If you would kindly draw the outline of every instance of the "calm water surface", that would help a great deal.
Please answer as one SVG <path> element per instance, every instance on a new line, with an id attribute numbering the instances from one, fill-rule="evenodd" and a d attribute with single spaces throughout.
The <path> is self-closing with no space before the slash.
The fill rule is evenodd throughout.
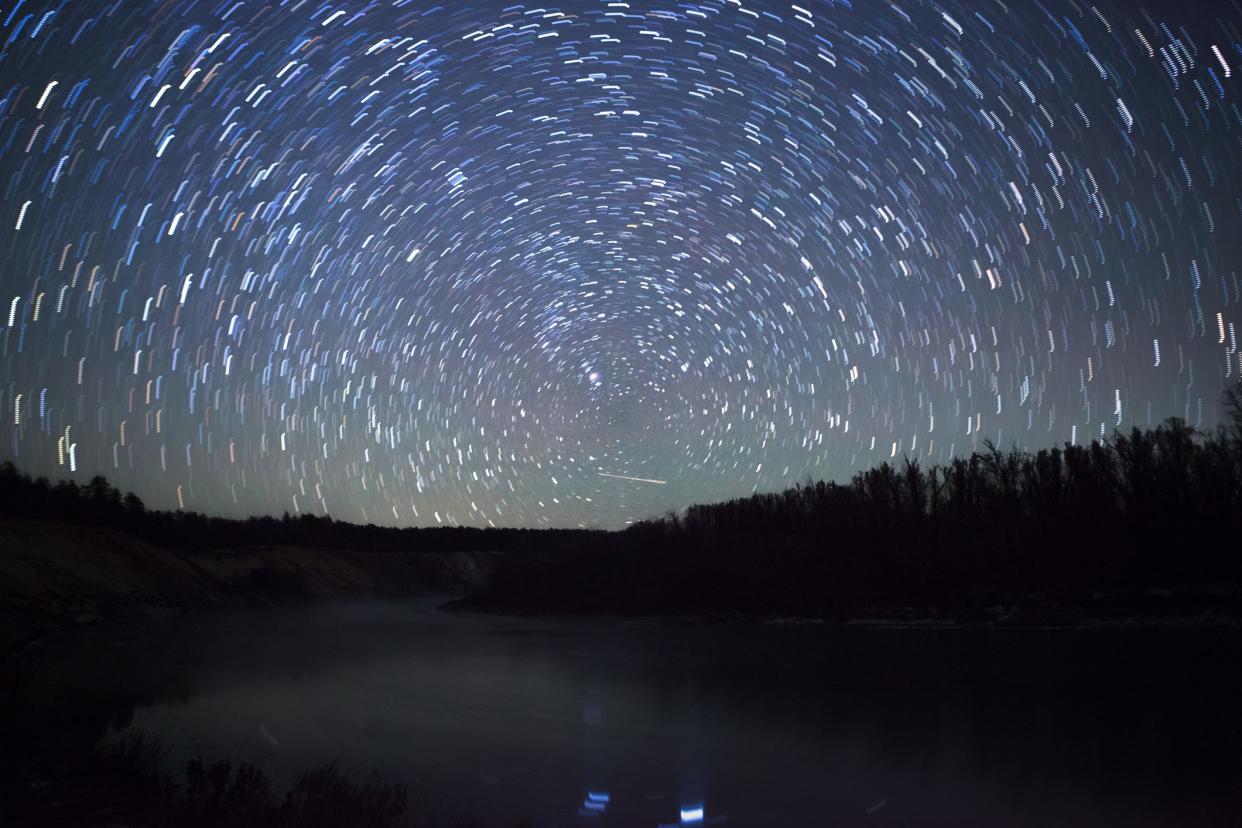
<path id="1" fill-rule="evenodd" d="M 425 605 L 368 605 L 227 611 L 85 629 L 45 643 L 24 655 L 16 697 L 27 715 L 71 726 L 82 710 L 108 710 L 110 739 L 139 729 L 164 741 L 175 769 L 192 755 L 253 761 L 284 782 L 319 762 L 331 759 L 361 771 L 377 768 L 444 813 L 476 814 L 503 828 L 525 817 L 542 826 L 659 826 L 693 822 L 700 807 L 706 823 L 736 826 L 931 825 L 1242 825 L 1242 630 L 971 630 L 844 628 L 527 620 L 440 613 Z"/>

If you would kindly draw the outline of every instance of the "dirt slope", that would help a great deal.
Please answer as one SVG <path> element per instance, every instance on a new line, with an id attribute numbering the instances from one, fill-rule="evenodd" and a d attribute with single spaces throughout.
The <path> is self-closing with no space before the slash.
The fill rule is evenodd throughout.
<path id="1" fill-rule="evenodd" d="M 173 551 L 155 547 L 120 531 L 33 521 L 0 520 L 0 656 L 34 637 L 66 627 L 103 619 L 172 612 L 195 607 L 281 603 L 351 597 L 398 597 L 430 592 L 462 594 L 481 584 L 496 554 L 483 552 L 401 554 L 288 546 L 202 552 Z"/>

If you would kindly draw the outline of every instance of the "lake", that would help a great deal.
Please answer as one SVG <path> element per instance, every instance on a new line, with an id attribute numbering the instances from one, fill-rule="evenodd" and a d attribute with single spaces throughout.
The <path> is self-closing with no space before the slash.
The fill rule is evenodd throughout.
<path id="1" fill-rule="evenodd" d="M 109 739 L 139 730 L 164 742 L 174 769 L 193 756 L 252 761 L 283 782 L 325 760 L 365 773 L 372 768 L 410 786 L 413 798 L 440 813 L 477 815 L 502 828 L 525 818 L 545 826 L 655 826 L 703 823 L 736 826 L 923 825 L 1242 825 L 1242 629 L 952 629 L 520 619 L 440 612 L 422 603 L 228 610 L 83 628 L 39 644 L 22 655 L 6 709 L 55 733 L 95 727 Z"/>

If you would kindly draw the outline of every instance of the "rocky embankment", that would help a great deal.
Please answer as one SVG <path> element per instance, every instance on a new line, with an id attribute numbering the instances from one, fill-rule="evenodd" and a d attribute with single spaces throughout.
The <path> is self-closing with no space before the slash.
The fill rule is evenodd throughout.
<path id="1" fill-rule="evenodd" d="M 465 594 L 482 584 L 498 553 L 489 552 L 422 552 L 402 553 L 286 546 L 200 551 L 173 550 L 156 547 L 118 530 L 21 520 L 1 520 L 0 525 L 0 657 L 35 638 L 80 624 L 121 617 L 154 616 L 195 608 L 289 603 L 364 597 L 405 597 L 428 593 Z"/>

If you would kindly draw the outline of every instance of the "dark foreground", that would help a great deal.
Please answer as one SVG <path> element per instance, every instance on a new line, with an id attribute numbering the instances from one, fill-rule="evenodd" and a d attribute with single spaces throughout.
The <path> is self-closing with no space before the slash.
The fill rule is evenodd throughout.
<path id="1" fill-rule="evenodd" d="M 989 449 L 943 466 L 883 465 L 842 484 L 822 482 L 688 510 L 618 532 L 380 528 L 307 515 L 241 521 L 150 510 L 97 478 L 84 486 L 33 479 L 0 464 L 0 693 L 0 825 L 342 825 L 347 811 L 369 826 L 450 824 L 464 816 L 497 825 L 772 825 L 1241 825 L 1242 556 L 1234 539 L 1242 537 L 1242 427 L 1206 435 L 1173 420 L 1153 430 L 1033 453 Z M 452 614 L 416 608 L 409 599 L 429 592 L 463 596 Z M 469 609 L 535 617 L 471 616 Z"/>
<path id="2" fill-rule="evenodd" d="M 230 791 L 247 763 L 264 782 L 242 781 L 240 791 L 266 786 L 267 807 L 302 807 L 323 789 L 344 801 L 384 810 L 406 790 L 406 825 L 452 824 L 463 815 L 493 826 L 648 826 L 678 824 L 683 811 L 735 825 L 1237 825 L 1242 818 L 1241 631 L 1233 629 L 915 629 L 782 625 L 525 620 L 433 612 L 403 603 L 199 612 L 155 624 L 138 620 L 82 629 L 31 646 L 17 660 L 4 708 L 6 824 L 175 825 L 140 818 L 151 791 L 102 776 L 90 812 L 63 819 L 85 798 L 102 751 L 123 749 L 137 736 L 159 746 L 164 802 L 194 802 L 210 796 L 212 765 L 228 761 Z M 338 824 L 282 822 L 279 814 L 257 824 Z M 201 757 L 201 776 L 195 784 L 191 761 Z M 236 819 L 196 824 L 247 824 Z"/>

